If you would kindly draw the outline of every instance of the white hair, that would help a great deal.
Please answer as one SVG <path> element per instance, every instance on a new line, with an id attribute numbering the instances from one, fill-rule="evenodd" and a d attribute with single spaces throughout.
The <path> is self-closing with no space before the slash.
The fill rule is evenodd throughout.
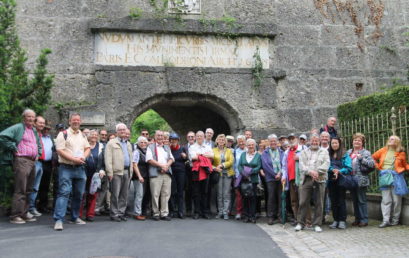
<path id="1" fill-rule="evenodd" d="M 137 144 L 138 144 L 142 141 L 148 141 L 148 139 L 147 138 L 143 136 L 139 136 L 137 140 Z"/>
<path id="2" fill-rule="evenodd" d="M 246 145 L 251 144 L 249 143 L 254 143 L 252 144 L 257 145 L 256 141 L 253 139 L 251 138 L 246 140 Z"/>
<path id="3" fill-rule="evenodd" d="M 321 136 L 325 136 L 323 135 L 330 136 L 330 135 L 327 131 L 323 131 L 320 135 Z"/>
<path id="4" fill-rule="evenodd" d="M 202 131 L 198 131 L 197 130 L 196 135 L 200 135 L 200 134 L 204 136 L 204 132 Z"/>
<path id="5" fill-rule="evenodd" d="M 28 108 L 24 110 L 22 114 L 22 117 L 24 117 L 29 113 L 34 113 L 34 116 L 36 114 L 34 110 Z"/>
<path id="6" fill-rule="evenodd" d="M 269 135 L 268 136 L 268 140 L 276 139 L 277 141 L 278 138 L 276 134 L 271 134 Z"/>
<path id="7" fill-rule="evenodd" d="M 214 130 L 211 128 L 207 128 L 205 132 L 208 133 L 206 132 L 210 132 L 214 134 Z"/>
<path id="8" fill-rule="evenodd" d="M 124 127 L 125 127 L 126 130 L 127 128 L 127 127 L 124 123 L 120 123 L 118 124 L 117 124 L 115 128 L 116 128 L 116 132 L 118 132 L 119 128 Z"/>
<path id="9" fill-rule="evenodd" d="M 244 135 L 238 135 L 237 137 L 237 141 L 241 139 L 244 140 L 246 139 Z"/>
<path id="10" fill-rule="evenodd" d="M 314 138 L 318 138 L 319 139 L 320 138 L 318 134 L 312 134 L 312 136 L 311 134 L 309 138 L 310 140 Z"/>

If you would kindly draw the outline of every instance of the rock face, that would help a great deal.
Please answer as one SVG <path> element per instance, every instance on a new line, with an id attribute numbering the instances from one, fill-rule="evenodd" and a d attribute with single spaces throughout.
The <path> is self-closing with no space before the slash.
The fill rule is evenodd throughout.
<path id="1" fill-rule="evenodd" d="M 178 133 L 184 134 L 188 131 L 213 127 L 216 133 L 236 134 L 246 129 L 252 129 L 256 138 L 266 137 L 270 133 L 283 134 L 291 132 L 305 132 L 321 126 L 329 115 L 336 115 L 336 106 L 340 104 L 371 93 L 397 82 L 408 83 L 407 67 L 409 55 L 409 37 L 403 34 L 409 30 L 409 0 L 395 0 L 326 1 L 318 0 L 257 0 L 253 1 L 237 0 L 201 0 L 201 15 L 186 14 L 175 15 L 161 9 L 162 1 L 134 0 L 97 1 L 93 0 L 45 0 L 41 1 L 17 0 L 17 18 L 18 30 L 22 45 L 27 50 L 31 66 L 42 47 L 53 49 L 49 69 L 55 76 L 55 86 L 53 90 L 53 101 L 63 104 L 58 116 L 57 110 L 50 109 L 47 115 L 56 123 L 60 120 L 65 123 L 69 111 L 94 112 L 104 119 L 105 127 L 112 129 L 118 121 L 130 125 L 138 115 L 151 108 L 160 113 Z M 213 66 L 181 67 L 173 61 L 153 66 L 148 60 L 146 65 L 119 65 L 112 60 L 112 65 L 101 65 L 96 63 L 95 34 L 107 32 L 145 33 L 158 35 L 194 35 L 204 40 L 212 37 L 234 41 L 242 37 L 269 39 L 267 58 L 260 86 L 255 90 L 255 73 L 251 67 L 226 67 L 226 63 Z M 129 16 L 132 7 L 142 10 L 140 17 L 132 20 Z M 229 54 L 222 50 L 207 55 L 213 58 Z M 89 126 L 101 126 L 101 122 L 91 118 Z M 151 5 L 153 1 L 158 4 L 156 9 Z"/>

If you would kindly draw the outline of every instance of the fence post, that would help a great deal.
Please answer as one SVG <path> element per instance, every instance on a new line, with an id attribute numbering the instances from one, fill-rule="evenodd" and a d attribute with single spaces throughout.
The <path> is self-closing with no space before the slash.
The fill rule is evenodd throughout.
<path id="1" fill-rule="evenodd" d="M 392 107 L 391 112 L 392 114 L 390 118 L 391 120 L 392 128 L 391 128 L 393 136 L 394 135 L 396 135 L 396 118 L 397 120 L 396 112 L 394 107 Z"/>

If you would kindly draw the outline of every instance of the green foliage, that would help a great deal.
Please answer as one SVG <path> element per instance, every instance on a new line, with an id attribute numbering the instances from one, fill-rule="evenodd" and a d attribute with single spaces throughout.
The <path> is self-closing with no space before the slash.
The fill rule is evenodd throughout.
<path id="1" fill-rule="evenodd" d="M 253 87 L 258 90 L 261 85 L 263 77 L 263 66 L 261 58 L 260 53 L 259 47 L 257 47 L 255 52 L 253 56 L 254 60 L 254 64 L 252 69 L 253 81 L 254 82 Z"/>
<path id="2" fill-rule="evenodd" d="M 211 28 L 212 30 L 219 31 L 216 35 L 224 36 L 230 38 L 235 38 L 239 36 L 236 30 L 242 27 L 242 25 L 238 24 L 236 18 L 233 17 L 226 14 L 224 14 L 221 18 L 213 19 L 208 19 L 204 16 L 199 19 L 198 21 L 203 25 L 205 29 Z M 223 25 L 223 24 L 228 28 L 228 32 L 219 30 L 221 29 L 216 26 L 220 24 Z"/>
<path id="3" fill-rule="evenodd" d="M 397 54 L 397 49 L 394 47 L 386 45 L 382 45 L 378 48 L 383 49 L 388 52 L 395 55 Z"/>
<path id="4" fill-rule="evenodd" d="M 1 177 L 0 184 L 0 207 L 6 208 L 10 208 L 11 206 L 11 202 L 13 191 L 14 179 L 14 175 L 11 166 L 1 165 L 0 166 L 0 179 Z"/>
<path id="5" fill-rule="evenodd" d="M 393 107 L 408 106 L 409 102 L 409 86 L 407 85 L 405 86 L 396 86 L 391 89 L 386 91 L 382 93 L 376 93 L 366 96 L 359 98 L 354 101 L 340 105 L 337 109 L 339 121 L 347 121 L 374 114 L 384 113 L 382 112 L 389 111 Z"/>
<path id="6" fill-rule="evenodd" d="M 46 110 L 50 101 L 50 91 L 53 84 L 53 76 L 47 74 L 46 67 L 48 63 L 47 55 L 51 54 L 51 50 L 47 49 L 42 50 L 36 62 L 36 66 L 31 77 L 29 71 L 24 67 L 27 60 L 25 51 L 20 47 L 20 43 L 16 32 L 15 19 L 15 10 L 16 4 L 14 0 L 1 0 L 0 3 L 0 131 L 21 120 L 21 114 L 25 108 L 30 108 L 36 111 L 36 113 L 41 114 Z"/>
<path id="7" fill-rule="evenodd" d="M 137 19 L 141 18 L 142 14 L 143 14 L 143 10 L 139 8 L 135 7 L 136 8 L 131 8 L 129 12 L 129 16 L 133 19 Z"/>
<path id="8" fill-rule="evenodd" d="M 15 12 L 16 4 L 14 0 L 0 0 L 0 131 L 12 125 L 21 121 L 21 114 L 25 108 L 31 108 L 38 114 L 42 114 L 47 108 L 51 98 L 50 93 L 53 82 L 53 76 L 47 74 L 46 67 L 48 63 L 47 57 L 52 51 L 48 49 L 43 49 L 36 61 L 36 65 L 33 72 L 28 71 L 25 66 L 27 59 L 26 52 L 20 47 L 20 43 L 17 35 L 15 21 Z M 13 189 L 13 174 L 11 168 L 2 166 L 0 169 L 0 207 L 9 208 Z"/>
<path id="9" fill-rule="evenodd" d="M 169 125 L 158 113 L 151 109 L 150 109 L 145 112 L 136 118 L 131 128 L 132 135 L 131 136 L 131 142 L 136 142 L 137 138 L 140 136 L 140 132 L 142 129 L 146 129 L 149 131 L 150 135 L 154 135 L 155 130 L 160 130 L 169 131 L 172 129 Z"/>

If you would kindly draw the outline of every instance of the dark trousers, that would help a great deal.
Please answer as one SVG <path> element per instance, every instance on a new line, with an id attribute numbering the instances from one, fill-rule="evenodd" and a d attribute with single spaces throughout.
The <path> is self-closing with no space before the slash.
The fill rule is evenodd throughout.
<path id="1" fill-rule="evenodd" d="M 178 212 L 178 214 L 183 215 L 184 213 L 184 194 L 185 180 L 186 176 L 184 171 L 182 172 L 173 172 L 172 179 L 172 187 L 170 203 L 170 210 L 173 214 L 174 213 Z"/>
<path id="2" fill-rule="evenodd" d="M 191 213 L 192 211 L 192 173 L 190 165 L 187 165 L 186 167 L 186 171 L 185 188 L 185 197 L 186 213 Z"/>
<path id="3" fill-rule="evenodd" d="M 244 208 L 244 212 L 247 217 L 255 219 L 256 218 L 256 214 L 257 190 L 257 184 L 253 182 L 252 187 L 253 192 L 252 196 L 245 197 L 242 193 L 242 195 Z"/>
<path id="4" fill-rule="evenodd" d="M 328 186 L 329 196 L 331 201 L 331 205 L 334 221 L 346 221 L 347 215 L 346 204 L 345 200 L 346 196 L 346 189 L 342 187 L 340 187 L 337 183 L 337 181 L 329 180 Z"/>
<path id="5" fill-rule="evenodd" d="M 98 193 L 96 201 L 96 209 L 99 213 L 100 212 L 103 210 L 108 211 L 110 208 L 110 201 L 108 197 L 109 189 L 109 181 L 108 176 L 104 176 L 101 180 L 101 187 L 98 191 Z"/>
<path id="6" fill-rule="evenodd" d="M 351 193 L 353 201 L 354 209 L 355 221 L 357 222 L 364 223 L 368 223 L 368 219 L 367 202 L 366 195 L 367 187 L 359 187 L 351 191 Z"/>
<path id="7" fill-rule="evenodd" d="M 142 201 L 142 214 L 145 216 L 149 214 L 147 213 L 151 211 L 151 197 L 150 182 L 150 178 L 148 177 L 144 178 L 144 193 Z"/>
<path id="8" fill-rule="evenodd" d="M 13 163 L 14 177 L 14 192 L 12 202 L 11 214 L 11 218 L 20 217 L 25 217 L 27 213 L 29 206 L 29 196 L 33 190 L 33 186 L 35 178 L 35 161 L 25 158 L 16 156 Z"/>
<path id="9" fill-rule="evenodd" d="M 208 177 L 207 179 L 200 181 L 192 181 L 192 195 L 194 202 L 194 210 L 195 214 L 204 215 L 206 215 L 210 213 L 210 211 L 208 207 L 208 201 L 207 201 L 209 184 Z"/>
<path id="10" fill-rule="evenodd" d="M 267 216 L 271 218 L 277 219 L 279 217 L 279 213 L 281 209 L 281 194 L 282 190 L 281 181 L 279 180 L 277 181 L 271 181 L 266 183 L 267 185 L 268 198 L 267 201 Z"/>
<path id="11" fill-rule="evenodd" d="M 257 213 L 259 213 L 263 212 L 262 205 L 262 201 L 264 198 L 264 210 L 268 215 L 268 204 L 267 206 L 268 198 L 268 191 L 267 182 L 265 181 L 265 177 L 260 177 L 262 186 L 263 186 L 264 191 L 262 192 L 265 194 L 258 196 L 257 197 L 257 202 L 256 209 Z"/>
<path id="12" fill-rule="evenodd" d="M 38 196 L 39 201 L 38 206 L 41 211 L 47 210 L 48 206 L 48 196 L 51 180 L 53 173 L 52 161 L 42 161 L 43 173 L 39 189 Z M 58 181 L 53 181 L 55 182 L 53 183 L 58 185 Z"/>
<path id="13" fill-rule="evenodd" d="M 295 180 L 291 180 L 289 183 L 289 192 L 291 207 L 294 217 L 295 221 L 297 218 L 299 206 L 299 196 L 298 187 L 295 182 Z M 307 220 L 310 220 L 308 217 Z"/>

